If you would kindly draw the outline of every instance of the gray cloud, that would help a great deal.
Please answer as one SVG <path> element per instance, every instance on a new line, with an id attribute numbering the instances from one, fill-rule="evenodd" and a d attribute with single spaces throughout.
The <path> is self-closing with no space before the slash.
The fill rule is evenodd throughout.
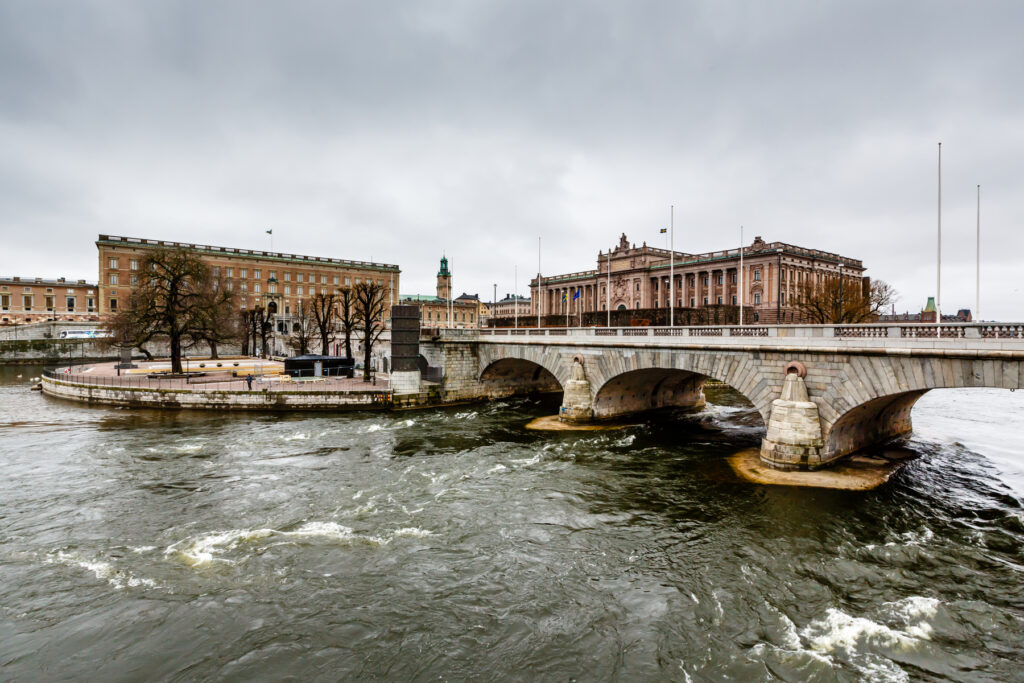
<path id="1" fill-rule="evenodd" d="M 260 248 L 267 246 L 264 229 L 274 227 L 276 249 L 400 263 L 405 291 L 430 291 L 441 251 L 452 259 L 456 289 L 482 293 L 510 290 L 517 263 L 521 288 L 536 268 L 537 235 L 543 236 L 545 273 L 583 270 L 624 231 L 634 240 L 660 243 L 670 204 L 676 205 L 677 247 L 695 252 L 733 246 L 741 223 L 749 235 L 833 250 L 864 260 L 872 276 L 890 281 L 904 295 L 899 307 L 915 310 L 935 288 L 935 142 L 944 141 L 944 309 L 974 305 L 974 186 L 983 184 L 983 315 L 1023 319 L 1016 277 L 1020 237 L 1024 44 L 1018 37 L 1024 10 L 1019 3 L 448 2 L 400 3 L 0 3 L 0 273 L 95 278 L 94 238 L 101 232 Z"/>

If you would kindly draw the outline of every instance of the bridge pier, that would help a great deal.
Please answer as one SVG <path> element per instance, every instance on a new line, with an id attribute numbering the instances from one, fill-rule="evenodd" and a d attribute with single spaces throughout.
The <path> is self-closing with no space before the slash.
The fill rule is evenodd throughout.
<path id="1" fill-rule="evenodd" d="M 773 401 L 766 434 L 761 447 L 761 461 L 770 466 L 779 469 L 814 469 L 823 465 L 824 442 L 817 404 L 810 401 L 801 372 L 802 365 L 799 370 L 795 369 L 786 375 L 781 397 Z"/>
<path id="2" fill-rule="evenodd" d="M 559 413 L 559 419 L 565 422 L 577 423 L 590 421 L 593 417 L 593 411 L 591 385 L 587 379 L 581 359 L 577 357 L 573 359 L 570 378 L 565 384 L 563 391 L 563 403 Z"/>

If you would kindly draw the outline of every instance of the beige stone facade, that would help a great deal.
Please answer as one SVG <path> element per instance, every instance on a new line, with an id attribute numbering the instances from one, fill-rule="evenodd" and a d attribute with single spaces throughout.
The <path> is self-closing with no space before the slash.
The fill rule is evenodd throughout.
<path id="1" fill-rule="evenodd" d="M 275 309 L 279 327 L 287 331 L 290 319 L 297 310 L 300 302 L 319 292 L 327 293 L 365 281 L 375 281 L 385 288 L 388 307 L 396 303 L 400 273 L 397 265 L 281 253 L 105 235 L 100 235 L 97 241 L 99 264 L 99 309 L 101 314 L 112 313 L 127 304 L 132 289 L 138 282 L 141 264 L 147 253 L 159 248 L 184 248 L 199 255 L 214 270 L 214 274 L 224 278 L 229 288 L 238 293 L 241 308 L 251 308 L 259 304 Z"/>
<path id="2" fill-rule="evenodd" d="M 24 324 L 48 320 L 69 321 L 99 321 L 98 286 L 85 280 L 69 281 L 63 278 L 52 280 L 40 278 L 0 277 L 0 325 Z"/>
<path id="3" fill-rule="evenodd" d="M 759 237 L 743 249 L 743 292 L 740 291 L 740 249 L 694 254 L 676 251 L 672 259 L 669 250 L 631 244 L 623 233 L 618 245 L 607 252 L 599 252 L 596 269 L 554 276 L 542 276 L 531 281 L 532 314 L 551 315 L 595 311 L 665 308 L 670 306 L 670 270 L 674 277 L 675 307 L 696 309 L 716 305 L 739 305 L 741 298 L 745 311 L 744 322 L 779 323 L 801 322 L 799 313 L 791 304 L 805 281 L 820 284 L 830 279 L 842 277 L 854 288 L 864 287 L 864 268 L 861 261 L 833 253 L 776 242 L 766 243 Z"/>

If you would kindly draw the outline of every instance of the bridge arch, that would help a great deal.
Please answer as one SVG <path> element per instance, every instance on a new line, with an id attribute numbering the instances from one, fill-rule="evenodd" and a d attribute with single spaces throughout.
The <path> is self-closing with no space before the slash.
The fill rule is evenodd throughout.
<path id="1" fill-rule="evenodd" d="M 952 388 L 1001 388 L 1016 389 L 1019 385 L 1021 361 L 1015 360 L 986 360 L 965 358 L 917 357 L 880 355 L 871 357 L 852 356 L 816 402 L 820 408 L 826 459 L 831 460 L 912 432 L 912 409 L 919 399 L 928 391 Z"/>
<path id="2" fill-rule="evenodd" d="M 699 409 L 704 406 L 703 384 L 709 379 L 718 380 L 734 389 L 752 403 L 766 423 L 770 413 L 771 389 L 761 376 L 760 371 L 746 355 L 697 351 L 665 351 L 645 350 L 632 354 L 631 358 L 606 359 L 597 363 L 593 375 L 588 372 L 593 390 L 593 412 L 596 419 L 604 419 L 622 415 L 669 407 Z"/>
<path id="3" fill-rule="evenodd" d="M 568 377 L 568 368 L 559 368 L 559 359 L 546 352 L 535 347 L 510 345 L 506 347 L 484 349 L 480 356 L 478 380 L 486 395 L 493 398 L 538 393 L 550 393 L 561 392 Z"/>

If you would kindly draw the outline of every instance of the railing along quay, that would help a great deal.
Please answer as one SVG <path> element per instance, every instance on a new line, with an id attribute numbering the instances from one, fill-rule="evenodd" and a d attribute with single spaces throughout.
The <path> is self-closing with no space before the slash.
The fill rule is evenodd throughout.
<path id="1" fill-rule="evenodd" d="M 541 337 L 600 338 L 615 337 L 628 338 L 661 337 L 700 338 L 704 341 L 731 338 L 801 339 L 900 340 L 911 343 L 920 340 L 939 343 L 949 342 L 1024 341 L 1024 323 L 960 323 L 937 326 L 928 324 L 793 325 L 708 325 L 684 327 L 570 327 L 461 329 L 457 328 L 422 328 L 421 336 L 427 338 L 452 339 L 483 339 L 495 337 Z"/>

